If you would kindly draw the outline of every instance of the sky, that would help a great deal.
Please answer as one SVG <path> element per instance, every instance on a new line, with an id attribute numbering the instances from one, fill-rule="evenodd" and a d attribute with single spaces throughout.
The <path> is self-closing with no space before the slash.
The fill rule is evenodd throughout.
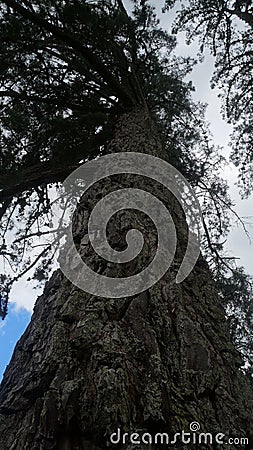
<path id="1" fill-rule="evenodd" d="M 3 372 L 11 357 L 15 344 L 24 331 L 31 317 L 33 306 L 37 297 L 41 293 L 41 289 L 35 290 L 33 285 L 24 278 L 14 285 L 11 296 L 7 318 L 0 323 L 0 380 L 1 380 Z M 220 112 L 220 101 L 218 98 L 218 90 L 210 90 L 210 82 L 213 66 L 213 59 L 207 52 L 204 62 L 195 67 L 190 77 L 195 87 L 195 91 L 193 94 L 194 99 L 208 104 L 206 115 L 206 119 L 210 124 L 210 128 L 215 144 L 223 147 L 223 155 L 228 158 L 230 152 L 229 143 L 229 136 L 232 130 L 231 126 L 226 123 L 222 118 Z M 240 258 L 237 263 L 245 267 L 246 272 L 253 275 L 252 245 L 241 226 L 235 224 L 232 229 L 227 241 L 226 248 L 228 255 Z M 236 211 L 242 218 L 247 217 L 247 222 L 253 222 L 253 198 L 252 196 L 246 200 L 241 200 L 238 188 L 236 185 L 237 177 L 237 172 L 234 166 L 228 163 L 224 169 L 223 176 L 228 180 L 230 188 L 230 194 L 234 202 Z M 184 42 L 184 34 L 182 33 L 178 39 L 177 53 L 183 56 L 190 56 L 196 54 L 196 45 L 186 46 Z M 163 15 L 159 14 L 160 19 L 163 26 L 168 29 L 174 16 Z M 159 10 L 162 0 L 155 0 L 154 4 Z M 248 230 L 253 239 L 253 230 L 252 226 L 248 225 Z"/>

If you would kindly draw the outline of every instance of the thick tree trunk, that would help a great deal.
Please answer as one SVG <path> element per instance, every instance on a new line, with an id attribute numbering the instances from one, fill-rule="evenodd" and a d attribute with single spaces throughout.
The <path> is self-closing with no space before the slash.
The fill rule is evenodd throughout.
<path id="1" fill-rule="evenodd" d="M 215 449 L 223 448 L 238 449 L 251 449 L 252 394 L 239 368 L 242 361 L 230 341 L 223 311 L 207 265 L 201 256 L 192 272 L 182 284 L 175 284 L 175 276 L 184 253 L 187 236 L 187 228 L 183 213 L 177 201 L 158 184 L 145 180 L 145 189 L 162 199 L 170 208 L 177 230 L 179 242 L 175 259 L 170 269 L 161 281 L 144 293 L 128 298 L 107 300 L 84 293 L 69 282 L 58 269 L 47 284 L 43 295 L 38 298 L 31 322 L 16 346 L 12 359 L 5 373 L 0 392 L 0 450 L 44 450 L 48 449 L 71 450 L 101 450 L 107 448 L 130 449 L 134 448 L 167 449 L 165 436 L 163 445 L 156 433 L 167 433 L 172 441 L 174 433 L 189 432 L 191 422 L 199 422 L 202 432 L 213 433 L 213 443 L 201 444 L 187 443 L 177 438 L 177 444 L 170 445 L 178 448 Z M 156 247 L 151 221 L 143 221 L 140 213 L 134 211 L 129 219 L 126 212 L 122 212 L 111 220 L 108 231 L 111 243 L 123 249 L 126 229 L 134 225 L 144 233 L 146 240 L 144 252 L 131 263 L 122 265 L 120 274 L 112 265 L 100 260 L 88 246 L 85 251 L 91 267 L 106 275 L 119 276 L 138 271 L 145 255 L 150 259 Z M 152 123 L 143 111 L 137 110 L 119 118 L 114 140 L 109 145 L 109 151 L 138 151 L 164 157 L 162 146 Z M 99 197 L 99 186 L 82 200 L 75 218 L 74 228 L 78 247 L 83 235 L 87 234 L 87 216 Z M 117 176 L 101 190 L 102 194 L 118 187 L 127 187 L 131 176 Z M 249 438 L 248 444 L 236 443 L 226 447 L 215 441 L 216 433 L 225 433 L 224 443 L 230 438 Z M 125 433 L 138 433 L 145 442 L 138 445 L 131 444 L 130 435 L 121 437 Z M 120 443 L 112 443 L 109 436 L 121 429 Z"/>

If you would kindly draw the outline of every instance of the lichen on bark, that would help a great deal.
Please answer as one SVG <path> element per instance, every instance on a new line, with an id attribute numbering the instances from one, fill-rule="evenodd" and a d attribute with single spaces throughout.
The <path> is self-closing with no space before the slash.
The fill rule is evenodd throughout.
<path id="1" fill-rule="evenodd" d="M 166 275 L 149 290 L 131 298 L 105 299 L 82 292 L 68 281 L 59 270 L 55 272 L 36 303 L 31 322 L 16 346 L 12 359 L 5 373 L 0 392 L 0 450 L 44 450 L 48 449 L 83 450 L 101 450 L 107 448 L 130 449 L 135 448 L 164 449 L 164 445 L 115 445 L 110 442 L 110 434 L 121 428 L 122 432 L 152 433 L 164 432 L 171 435 L 182 430 L 189 431 L 189 423 L 198 421 L 203 432 L 222 433 L 232 437 L 251 436 L 252 394 L 239 368 L 242 362 L 240 356 L 231 343 L 223 311 L 218 294 L 207 264 L 201 256 L 191 274 L 180 284 L 175 284 L 175 277 L 185 249 L 188 231 L 183 211 L 171 194 L 154 182 L 145 180 L 141 186 L 160 198 L 169 207 L 177 229 L 178 245 L 174 261 Z M 91 190 L 81 201 L 76 213 L 73 226 L 77 246 L 93 268 L 108 276 L 122 276 L 139 269 L 155 250 L 156 242 L 151 224 L 146 230 L 147 223 L 141 223 L 139 212 L 132 212 L 130 218 L 125 211 L 112 219 L 110 224 L 112 239 L 118 239 L 118 247 L 122 248 L 127 223 L 140 229 L 146 238 L 145 251 L 132 262 L 118 268 L 99 260 L 88 244 L 81 245 L 86 234 L 89 214 L 96 200 L 96 195 Z M 137 109 L 119 118 L 113 140 L 108 146 L 108 152 L 129 151 L 145 152 L 169 160 L 169 155 L 165 155 L 155 127 L 145 111 Z M 103 196 L 106 187 L 112 190 L 135 182 L 132 176 L 117 176 L 105 185 L 97 188 Z M 241 448 L 236 445 L 230 445 L 231 450 Z M 252 440 L 249 444 L 243 448 L 252 449 Z M 199 444 L 198 449 L 207 448 Z M 182 449 L 190 447 L 181 445 Z M 214 445 L 209 448 L 220 448 Z"/>

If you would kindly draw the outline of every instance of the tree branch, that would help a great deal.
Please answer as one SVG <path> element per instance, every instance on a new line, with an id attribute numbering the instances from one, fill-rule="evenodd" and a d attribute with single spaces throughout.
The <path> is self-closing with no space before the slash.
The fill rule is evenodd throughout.
<path id="1" fill-rule="evenodd" d="M 95 55 L 93 51 L 83 46 L 79 40 L 73 36 L 68 34 L 62 29 L 50 23 L 41 17 L 37 14 L 32 12 L 25 8 L 14 0 L 4 0 L 4 3 L 18 13 L 24 18 L 27 19 L 33 23 L 48 31 L 56 38 L 63 42 L 69 46 L 76 52 L 82 55 L 93 69 L 103 78 L 106 83 L 111 86 L 115 93 L 126 105 L 133 106 L 134 102 L 131 96 L 124 90 L 122 86 L 114 76 L 108 71 L 106 67 Z"/>
<path id="2" fill-rule="evenodd" d="M 13 278 L 12 282 L 16 282 L 17 281 L 24 276 L 27 272 L 33 268 L 42 257 L 43 256 L 50 250 L 52 246 L 55 242 L 56 242 L 57 238 L 53 243 L 49 245 L 45 248 L 43 250 L 34 260 L 33 262 L 20 273 L 15 277 Z"/>
<path id="3" fill-rule="evenodd" d="M 38 186 L 43 184 L 56 183 L 62 181 L 74 170 L 80 165 L 78 164 L 67 167 L 47 168 L 41 164 L 42 165 L 33 166 L 23 172 L 19 177 L 19 182 L 5 188 L 0 191 L 0 201 L 3 205 L 0 210 L 0 212 L 5 212 L 7 208 L 5 210 L 8 200 L 10 203 L 10 199 L 20 194 L 25 191 L 32 189 Z M 7 178 L 11 178 L 9 174 Z"/>
<path id="4" fill-rule="evenodd" d="M 11 204 L 12 200 L 12 197 L 7 198 L 5 201 L 2 201 L 2 206 L 0 208 L 0 221 L 6 212 L 8 208 Z"/>
<path id="5" fill-rule="evenodd" d="M 239 9 L 233 9 L 225 8 L 225 11 L 232 15 L 235 15 L 240 19 L 246 23 L 252 28 L 253 28 L 253 15 L 248 12 L 244 11 L 242 11 Z"/>

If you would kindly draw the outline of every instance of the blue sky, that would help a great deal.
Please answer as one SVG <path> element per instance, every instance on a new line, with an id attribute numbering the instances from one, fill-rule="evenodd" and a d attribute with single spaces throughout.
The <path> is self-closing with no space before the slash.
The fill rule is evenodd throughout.
<path id="1" fill-rule="evenodd" d="M 1 354 L 0 361 L 0 380 L 2 379 L 2 375 L 4 371 L 6 366 L 9 362 L 10 358 L 12 354 L 17 341 L 23 333 L 31 317 L 31 313 L 23 308 L 21 309 L 17 309 L 14 304 L 10 304 L 9 311 L 7 316 L 5 320 L 0 322 L 0 350 Z"/>
<path id="2" fill-rule="evenodd" d="M 41 290 L 34 290 L 34 286 L 25 280 L 22 280 L 14 286 L 11 296 L 11 301 L 7 318 L 2 322 L 0 322 L 0 379 L 5 368 L 11 357 L 15 344 L 25 329 L 30 319 L 34 303 Z M 221 118 L 220 109 L 220 102 L 217 96 L 218 92 L 210 89 L 210 82 L 213 66 L 213 60 L 207 53 L 205 62 L 195 68 L 190 78 L 191 78 L 196 88 L 194 95 L 194 99 L 208 104 L 206 117 L 209 123 L 215 144 L 223 146 L 223 153 L 225 157 L 228 157 L 230 151 L 229 146 L 229 136 L 232 130 L 230 126 Z M 239 264 L 244 266 L 247 272 L 253 275 L 252 246 L 241 227 L 235 224 L 227 242 L 227 250 L 228 254 L 240 258 Z M 236 210 L 241 217 L 251 217 L 248 221 L 253 222 L 253 197 L 242 201 L 239 195 L 236 184 L 237 174 L 236 170 L 231 164 L 227 164 L 226 168 L 223 175 L 229 182 L 231 196 L 234 200 Z M 196 46 L 189 47 L 184 44 L 184 36 L 180 35 L 177 53 L 184 56 L 195 54 L 196 50 Z M 168 16 L 161 16 L 163 26 L 168 26 Z M 162 4 L 162 0 L 155 0 L 154 4 L 157 6 Z M 248 226 L 248 230 L 253 238 L 252 226 Z"/>

